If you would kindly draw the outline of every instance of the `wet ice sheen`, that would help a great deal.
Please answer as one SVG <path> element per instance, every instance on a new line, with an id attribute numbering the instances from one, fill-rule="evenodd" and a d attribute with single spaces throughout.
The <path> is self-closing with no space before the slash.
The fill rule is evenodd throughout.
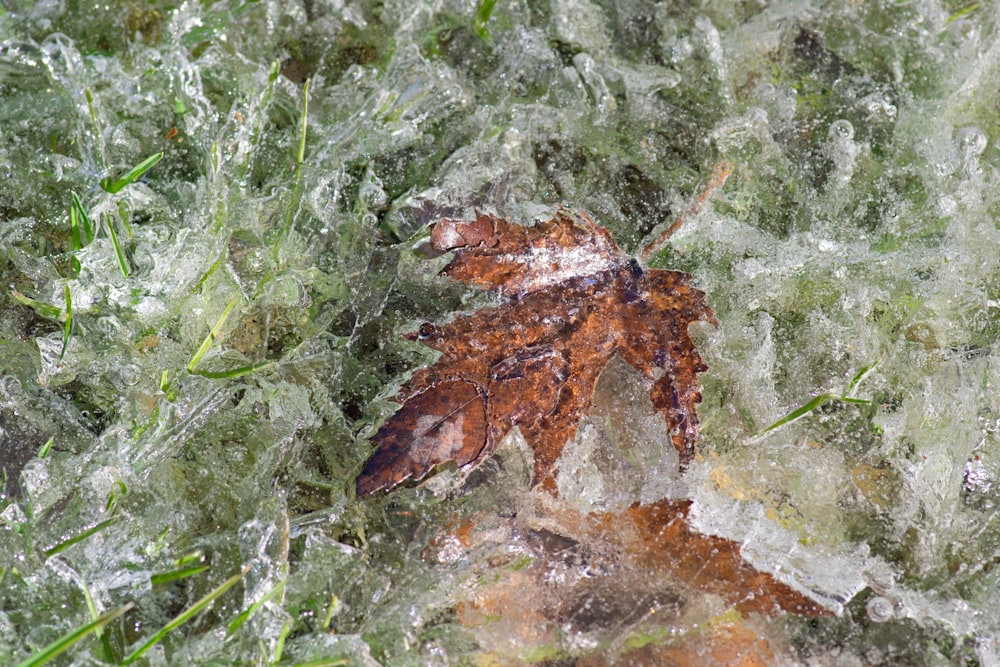
<path id="1" fill-rule="evenodd" d="M 167 665 L 275 661 L 347 660 L 350 664 L 509 664 L 575 655 L 625 663 L 671 649 L 695 651 L 700 630 L 733 620 L 716 598 L 673 598 L 628 571 L 623 591 L 594 590 L 568 602 L 563 634 L 531 635 L 520 618 L 475 624 L 460 602 L 486 582 L 546 563 L 551 580 L 582 581 L 610 563 L 530 513 L 530 453 L 515 433 L 475 471 L 445 471 L 420 488 L 357 504 L 347 493 L 407 372 L 434 359 L 396 334 L 495 300 L 434 277 L 447 258 L 426 261 L 412 251 L 428 221 L 486 210 L 524 222 L 548 218 L 559 204 L 588 211 L 631 253 L 674 216 L 718 160 L 736 166 L 722 197 L 683 226 L 654 265 L 692 272 L 721 324 L 697 332 L 705 362 L 699 459 L 682 478 L 661 417 L 652 412 L 642 378 L 617 359 L 602 373 L 591 413 L 559 463 L 559 493 L 572 511 L 613 511 L 666 497 L 693 498 L 692 524 L 737 542 L 754 565 L 843 613 L 831 619 L 752 619 L 780 664 L 1000 664 L 996 554 L 999 514 L 997 311 L 1000 301 L 996 113 L 998 9 L 990 3 L 766 3 L 498 2 L 480 38 L 468 2 L 229 2 L 99 9 L 80 3 L 8 3 L 0 17 L 0 271 L 3 285 L 51 307 L 39 314 L 10 297 L 0 311 L 0 464 L 9 474 L 0 507 L 0 664 L 15 664 L 91 618 L 84 585 L 98 612 L 137 602 L 111 649 L 119 660 L 183 609 L 253 561 L 255 570 L 210 612 L 175 630 L 150 654 Z M 115 219 L 133 274 L 123 279 L 107 232 L 74 254 L 67 224 L 72 191 L 100 227 Z M 857 372 L 879 362 L 852 395 L 868 404 L 832 399 L 792 424 L 762 431 L 820 394 L 841 395 Z M 162 149 L 166 157 L 141 181 L 112 196 L 97 185 Z M 188 373 L 192 356 L 234 297 L 236 308 L 196 370 L 220 374 L 270 364 L 233 378 Z M 90 637 L 70 650 L 66 664 L 111 664 Z M 305 162 L 296 167 L 304 77 L 311 77 Z M 227 640 L 226 624 L 280 584 L 285 586 Z M 64 352 L 65 287 L 72 294 L 73 336 Z M 163 576 L 198 564 L 210 569 L 171 580 Z"/>

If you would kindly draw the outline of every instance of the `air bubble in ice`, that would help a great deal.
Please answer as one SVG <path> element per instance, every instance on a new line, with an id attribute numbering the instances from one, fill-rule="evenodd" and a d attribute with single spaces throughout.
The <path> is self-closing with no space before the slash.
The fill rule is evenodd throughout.
<path id="1" fill-rule="evenodd" d="M 359 194 L 362 202 L 366 207 L 374 209 L 380 209 L 384 207 L 387 201 L 387 196 L 384 190 L 376 185 L 372 184 L 366 184 L 361 187 Z"/>
<path id="2" fill-rule="evenodd" d="M 982 154 L 987 145 L 987 138 L 984 132 L 976 127 L 966 127 L 959 130 L 956 134 L 955 141 L 959 149 L 964 156 L 968 157 Z"/>
<path id="3" fill-rule="evenodd" d="M 868 601 L 866 608 L 867 614 L 872 621 L 879 623 L 885 622 L 895 617 L 894 604 L 889 600 L 883 597 L 874 597 Z"/>
<path id="4" fill-rule="evenodd" d="M 854 137 L 854 129 L 851 123 L 843 118 L 835 121 L 831 124 L 827 135 L 833 140 L 849 141 Z"/>
<path id="5" fill-rule="evenodd" d="M 127 364 L 120 369 L 120 373 L 121 381 L 127 386 L 134 386 L 139 383 L 143 375 L 143 371 L 141 367 L 135 364 Z"/>
<path id="6" fill-rule="evenodd" d="M 860 101 L 868 113 L 868 120 L 874 120 L 883 117 L 889 120 L 894 120 L 897 114 L 897 109 L 888 97 L 880 93 L 872 93 Z"/>

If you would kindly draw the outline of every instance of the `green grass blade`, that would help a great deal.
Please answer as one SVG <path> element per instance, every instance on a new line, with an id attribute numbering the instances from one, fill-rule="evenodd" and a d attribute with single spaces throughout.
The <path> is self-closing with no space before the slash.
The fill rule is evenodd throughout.
<path id="1" fill-rule="evenodd" d="M 321 626 L 324 631 L 328 631 L 333 618 L 342 608 L 342 604 L 340 599 L 336 594 L 332 595 L 325 614 L 323 622 Z"/>
<path id="2" fill-rule="evenodd" d="M 12 289 L 10 291 L 12 297 L 21 304 L 29 307 L 33 310 L 40 316 L 46 319 L 61 321 L 63 313 L 61 308 L 30 298 L 16 290 Z"/>
<path id="3" fill-rule="evenodd" d="M 304 157 L 307 137 L 308 117 L 308 96 L 311 79 L 306 79 L 303 88 L 302 114 L 301 119 L 300 134 L 300 138 L 297 155 L 297 165 L 300 167 L 304 162 Z"/>
<path id="4" fill-rule="evenodd" d="M 178 392 L 171 379 L 168 370 L 163 370 L 161 374 L 159 387 L 164 396 L 169 403 L 173 403 L 177 396 Z"/>
<path id="5" fill-rule="evenodd" d="M 192 294 L 198 292 L 211 275 L 222 265 L 225 257 L 225 253 L 222 253 L 203 275 L 199 279 L 191 291 Z"/>
<path id="6" fill-rule="evenodd" d="M 71 237 L 74 251 L 81 249 L 84 245 L 81 235 L 81 228 L 77 208 L 72 204 L 69 209 L 69 213 L 71 232 Z"/>
<path id="7" fill-rule="evenodd" d="M 114 195 L 139 178 L 163 158 L 164 153 L 162 151 L 148 157 L 119 178 L 113 180 L 108 177 L 101 180 L 100 185 L 107 192 Z"/>
<path id="8" fill-rule="evenodd" d="M 349 664 L 347 658 L 340 658 L 338 659 L 322 660 L 311 661 L 300 663 L 293 663 L 292 667 L 338 667 Z"/>
<path id="9" fill-rule="evenodd" d="M 157 574 L 152 575 L 150 579 L 153 586 L 157 586 L 201 573 L 209 569 L 208 565 L 195 565 Z"/>
<path id="10" fill-rule="evenodd" d="M 980 8 L 981 4 L 980 2 L 973 2 L 956 11 L 947 18 L 942 26 L 946 26 L 953 22 L 966 16 L 976 11 Z"/>
<path id="11" fill-rule="evenodd" d="M 92 93 L 89 87 L 85 89 L 85 96 L 87 103 L 89 113 L 93 126 L 102 164 L 107 169 L 107 162 L 105 148 L 105 143 L 104 139 L 97 116 Z"/>
<path id="12" fill-rule="evenodd" d="M 847 389 L 844 394 L 845 401 L 847 397 L 853 397 L 853 394 L 856 389 L 870 373 L 872 371 L 878 366 L 881 360 L 879 359 L 871 364 L 859 370 L 852 379 L 849 384 Z"/>
<path id="13" fill-rule="evenodd" d="M 224 371 L 192 371 L 193 374 L 212 379 L 227 379 L 236 378 L 255 373 L 273 366 L 275 362 L 267 361 Z"/>
<path id="14" fill-rule="evenodd" d="M 73 327 L 72 301 L 70 289 L 68 283 L 64 287 L 65 311 L 65 318 L 63 330 L 62 348 L 59 357 L 59 362 L 61 363 L 67 350 L 72 335 Z"/>
<path id="15" fill-rule="evenodd" d="M 204 551 L 200 549 L 194 549 L 194 550 L 175 559 L 174 563 L 179 566 L 184 566 L 189 564 L 203 561 L 205 557 Z"/>
<path id="16" fill-rule="evenodd" d="M 113 220 L 109 214 L 105 213 L 104 218 L 105 223 L 114 248 L 119 268 L 124 278 L 126 278 L 130 275 L 131 271 L 126 258 L 124 255 L 117 233 L 114 226 Z"/>
<path id="17" fill-rule="evenodd" d="M 221 329 L 237 301 L 237 297 L 234 297 L 229 303 L 216 323 L 190 361 L 186 368 L 190 372 L 194 372 L 195 368 L 216 339 Z"/>
<path id="18" fill-rule="evenodd" d="M 238 573 L 229 578 L 222 584 L 207 594 L 181 613 L 156 633 L 140 647 L 122 659 L 121 665 L 129 665 L 158 643 L 169 633 L 195 616 L 236 584 L 248 573 L 251 566 L 247 565 Z"/>
<path id="19" fill-rule="evenodd" d="M 82 266 L 78 258 L 73 254 L 70 258 L 70 264 L 71 270 L 70 277 L 78 277 L 81 270 Z"/>
<path id="20" fill-rule="evenodd" d="M 489 37 L 488 24 L 496 3 L 496 0 L 480 0 L 474 19 L 474 28 L 477 34 L 480 38 L 485 40 Z"/>
<path id="21" fill-rule="evenodd" d="M 291 621 L 286 621 L 283 626 L 276 643 L 274 657 L 272 661 L 272 665 L 277 665 L 281 660 L 285 641 L 287 636 L 291 630 L 293 625 Z"/>
<path id="22" fill-rule="evenodd" d="M 44 551 L 45 558 L 47 558 L 57 554 L 67 549 L 72 546 L 85 540 L 94 534 L 106 528 L 115 522 L 116 518 L 112 517 L 88 529 L 73 537 L 67 539 Z"/>
<path id="23" fill-rule="evenodd" d="M 134 234 L 129 220 L 130 216 L 129 207 L 125 201 L 119 201 L 118 206 L 119 216 L 127 235 L 130 240 L 134 238 Z"/>
<path id="24" fill-rule="evenodd" d="M 54 442 L 54 435 L 41 447 L 38 453 L 38 458 L 42 459 L 46 458 Z"/>
<path id="25" fill-rule="evenodd" d="M 73 231 L 73 238 L 74 250 L 81 249 L 93 241 L 94 237 L 94 226 L 91 221 L 78 196 L 75 192 L 71 192 L 72 201 L 70 211 L 70 216 L 71 228 Z"/>
<path id="26" fill-rule="evenodd" d="M 840 396 L 830 393 L 825 393 L 817 396 L 781 418 L 762 431 L 759 435 L 762 435 L 796 420 L 812 412 L 819 407 L 829 401 L 840 398 Z"/>
<path id="27" fill-rule="evenodd" d="M 228 624 L 227 629 L 227 636 L 231 635 L 235 632 L 255 613 L 265 604 L 270 600 L 281 594 L 284 590 L 286 581 L 282 580 L 277 584 L 266 594 L 257 601 L 253 603 Z"/>
<path id="28" fill-rule="evenodd" d="M 69 649 L 82 639 L 92 632 L 97 631 L 121 616 L 134 606 L 132 602 L 121 607 L 105 613 L 100 616 L 94 621 L 71 631 L 48 645 L 26 660 L 20 663 L 17 667 L 36 667 L 46 664 Z"/>
<path id="29" fill-rule="evenodd" d="M 104 513 L 110 516 L 113 509 L 117 504 L 119 499 L 127 495 L 127 486 L 121 481 L 116 481 L 116 488 L 114 488 L 109 492 Z"/>
<path id="30" fill-rule="evenodd" d="M 98 611 L 86 582 L 81 579 L 79 582 L 84 595 L 85 601 L 91 616 L 92 621 L 96 622 L 100 619 L 100 615 Z M 94 630 L 96 637 L 101 637 L 103 633 L 102 628 L 98 628 Z"/>
<path id="31" fill-rule="evenodd" d="M 97 118 L 93 103 L 93 97 L 90 88 L 86 88 L 85 92 L 85 96 L 87 101 L 90 117 L 95 127 L 94 128 L 99 130 Z"/>

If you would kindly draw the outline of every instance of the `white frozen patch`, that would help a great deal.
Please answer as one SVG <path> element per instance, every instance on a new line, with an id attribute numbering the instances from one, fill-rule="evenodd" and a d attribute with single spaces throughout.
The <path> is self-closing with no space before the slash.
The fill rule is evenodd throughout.
<path id="1" fill-rule="evenodd" d="M 513 262 L 525 265 L 525 275 L 520 284 L 520 292 L 525 293 L 541 290 L 564 282 L 574 278 L 599 274 L 616 268 L 617 261 L 605 253 L 597 252 L 591 247 L 576 246 L 568 248 L 540 248 L 532 247 L 528 254 L 501 255 L 496 258 L 501 262 Z"/>
<path id="2" fill-rule="evenodd" d="M 440 416 L 434 415 L 424 415 L 419 418 L 415 431 L 421 434 L 415 440 L 413 450 L 414 458 L 422 464 L 426 465 L 430 462 L 441 462 L 449 459 L 460 451 L 464 442 L 463 415 L 455 412 L 442 422 Z"/>
<path id="3" fill-rule="evenodd" d="M 437 245 L 442 248 L 450 250 L 456 248 L 467 245 L 461 234 L 456 230 L 456 225 L 452 224 L 445 224 L 441 223 L 436 230 L 438 233 Z"/>

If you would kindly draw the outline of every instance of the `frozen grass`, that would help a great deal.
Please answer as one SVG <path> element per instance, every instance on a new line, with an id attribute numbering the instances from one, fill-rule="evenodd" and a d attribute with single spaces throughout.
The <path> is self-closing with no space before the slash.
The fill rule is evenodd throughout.
<path id="1" fill-rule="evenodd" d="M 997 320 L 1000 303 L 997 10 L 991 4 L 943 1 L 843 3 L 448 2 L 294 3 L 274 0 L 93 5 L 12 1 L 0 10 L 0 402 L 0 664 L 506 664 L 671 642 L 676 629 L 697 636 L 700 625 L 638 625 L 510 647 L 498 626 L 472 627 L 460 612 L 470 592 L 524 566 L 521 556 L 494 570 L 489 549 L 446 563 L 429 559 L 444 528 L 490 512 L 509 516 L 525 493 L 515 445 L 460 485 L 455 474 L 359 503 L 352 480 L 373 447 L 365 440 L 396 405 L 390 399 L 409 371 L 433 357 L 397 334 L 492 300 L 433 277 L 444 260 L 423 260 L 412 249 L 430 220 L 486 209 L 527 222 L 562 205 L 589 210 L 630 253 L 646 246 L 683 210 L 717 163 L 734 165 L 726 187 L 687 221 L 649 264 L 691 271 L 719 315 L 719 329 L 698 331 L 705 360 L 701 455 L 685 480 L 700 528 L 743 541 L 744 552 L 844 612 L 837 618 L 755 620 L 780 655 L 845 664 L 996 664 L 1000 570 Z M 664 475 L 652 441 L 641 456 L 649 479 Z M 601 428 L 641 434 L 610 417 Z M 594 477 L 608 488 L 650 486 Z M 711 622 L 729 613 L 706 603 Z"/>

